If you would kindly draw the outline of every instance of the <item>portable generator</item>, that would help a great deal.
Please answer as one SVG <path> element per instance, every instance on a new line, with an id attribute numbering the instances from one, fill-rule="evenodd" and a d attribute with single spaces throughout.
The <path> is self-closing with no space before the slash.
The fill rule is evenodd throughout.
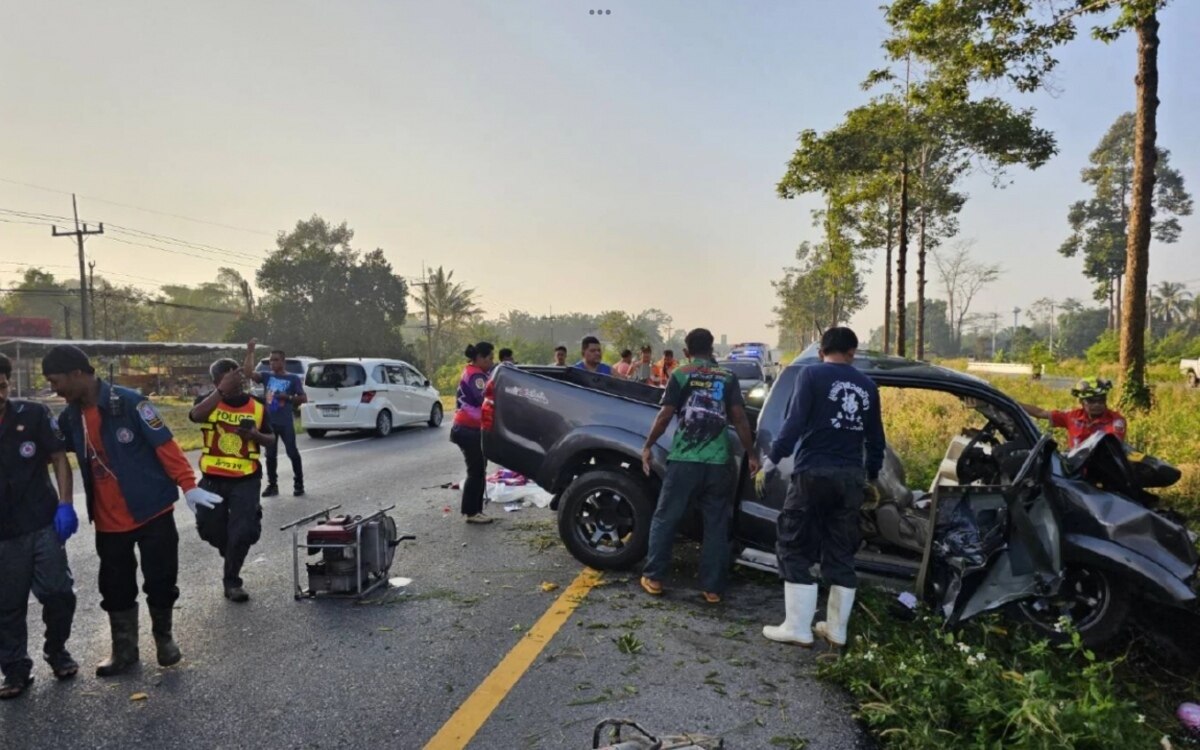
<path id="1" fill-rule="evenodd" d="M 685 734 L 660 737 L 653 735 L 631 720 L 610 718 L 602 721 L 594 728 L 592 746 L 593 750 L 722 750 L 725 746 L 721 738 L 697 734 Z M 622 730 L 628 728 L 637 733 L 627 737 L 622 735 Z M 606 741 L 602 736 L 605 729 L 609 730 L 608 744 L 600 744 Z"/>
<path id="2" fill-rule="evenodd" d="M 399 535 L 394 519 L 387 515 L 394 505 L 379 510 L 367 516 L 330 515 L 340 504 L 282 526 L 280 531 L 291 529 L 293 537 L 293 578 L 295 598 L 314 597 L 320 594 L 336 597 L 362 597 L 384 583 L 394 559 L 395 549 L 402 541 L 416 539 L 411 535 Z M 307 557 L 319 556 L 319 560 L 305 563 L 307 590 L 300 586 L 301 549 Z M 301 529 L 309 524 L 303 543 L 299 538 Z"/>

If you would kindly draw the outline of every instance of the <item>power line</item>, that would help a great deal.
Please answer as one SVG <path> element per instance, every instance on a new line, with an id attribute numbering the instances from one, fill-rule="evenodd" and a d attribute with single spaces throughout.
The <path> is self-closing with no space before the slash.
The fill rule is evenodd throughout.
<path id="1" fill-rule="evenodd" d="M 192 253 L 176 248 L 171 248 L 124 239 L 106 234 L 105 239 L 111 241 L 119 242 L 125 244 L 149 248 L 165 252 L 183 255 L 212 262 L 226 263 L 229 265 L 240 266 L 244 268 L 257 269 L 255 265 L 234 260 L 230 260 Z"/>
<path id="2" fill-rule="evenodd" d="M 85 195 L 84 197 L 96 202 L 112 205 L 197 223 L 210 225 L 232 230 L 257 234 L 274 237 L 274 233 L 263 230 L 243 227 L 177 214 L 109 200 L 92 196 Z M 66 195 L 73 194 L 67 191 L 0 177 L 0 182 Z"/>

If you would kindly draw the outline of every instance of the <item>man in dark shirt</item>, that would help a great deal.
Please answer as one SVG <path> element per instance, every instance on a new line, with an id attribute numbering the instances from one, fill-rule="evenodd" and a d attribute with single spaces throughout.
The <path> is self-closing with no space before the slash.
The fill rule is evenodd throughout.
<path id="1" fill-rule="evenodd" d="M 302 459 L 297 446 L 293 412 L 295 407 L 308 402 L 301 376 L 286 371 L 286 357 L 284 351 L 279 349 L 272 350 L 269 357 L 269 373 L 260 373 L 254 367 L 254 357 L 257 339 L 250 339 L 243 370 L 247 377 L 264 386 L 264 400 L 271 429 L 277 439 L 265 445 L 267 480 L 267 487 L 262 494 L 263 498 L 279 495 L 277 476 L 278 442 L 282 441 L 293 470 L 293 495 L 299 497 L 305 495 Z"/>
<path id="2" fill-rule="evenodd" d="M 762 628 L 767 639 L 812 647 L 815 634 L 837 648 L 845 645 L 847 625 L 858 585 L 853 561 L 860 543 L 859 515 L 869 483 L 877 478 L 883 462 L 885 444 L 878 390 L 874 383 L 852 365 L 859 341 L 851 329 L 837 326 L 825 332 L 821 344 L 822 363 L 801 369 L 781 430 L 772 445 L 758 483 L 773 472 L 778 462 L 795 450 L 793 474 L 781 514 L 778 519 L 777 554 L 785 585 L 785 620 L 781 625 Z M 812 626 L 818 595 L 817 581 L 809 571 L 817 561 L 830 588 L 825 620 Z"/>
<path id="3" fill-rule="evenodd" d="M 72 625 L 76 599 L 64 544 L 79 527 L 72 503 L 73 483 L 64 440 L 48 409 L 39 403 L 8 399 L 12 363 L 0 353 L 0 671 L 3 675 L 0 700 L 19 697 L 32 682 L 32 664 L 27 651 L 27 605 L 31 590 L 42 606 L 45 625 L 44 657 L 59 680 L 74 677 L 80 669 L 65 647 Z M 46 466 L 52 463 L 59 490 L 55 493 Z"/>
<path id="4" fill-rule="evenodd" d="M 652 427 L 642 451 L 643 469 L 650 476 L 653 447 L 678 413 L 679 419 L 668 458 L 667 472 L 651 524 L 648 555 L 640 582 L 645 592 L 661 596 L 677 528 L 691 501 L 697 501 L 703 520 L 703 541 L 700 574 L 704 600 L 718 604 L 724 591 L 730 560 L 729 524 L 735 492 L 736 469 L 726 428 L 730 423 L 736 428 L 743 451 L 750 454 L 750 472 L 757 472 L 758 460 L 753 454 L 753 440 L 736 375 L 719 367 L 712 357 L 713 335 L 704 328 L 687 333 L 685 354 L 691 362 L 673 371 L 662 398 L 662 407 Z"/>
<path id="5" fill-rule="evenodd" d="M 215 388 L 208 396 L 198 398 L 189 415 L 190 420 L 202 425 L 203 445 L 199 464 L 203 476 L 199 487 L 220 496 L 224 501 L 212 508 L 197 509 L 196 525 L 199 536 L 216 548 L 224 559 L 223 584 L 226 598 L 236 603 L 246 602 L 249 598 L 240 576 L 241 568 L 251 547 L 261 536 L 261 513 L 260 496 L 262 474 L 259 462 L 259 448 L 276 442 L 263 402 L 245 392 L 243 373 L 238 363 L 231 359 L 219 359 L 209 367 Z"/>
<path id="6" fill-rule="evenodd" d="M 581 346 L 582 359 L 575 364 L 575 368 L 599 374 L 612 376 L 612 368 L 602 361 L 603 350 L 599 339 L 594 336 L 587 336 L 582 339 Z"/>

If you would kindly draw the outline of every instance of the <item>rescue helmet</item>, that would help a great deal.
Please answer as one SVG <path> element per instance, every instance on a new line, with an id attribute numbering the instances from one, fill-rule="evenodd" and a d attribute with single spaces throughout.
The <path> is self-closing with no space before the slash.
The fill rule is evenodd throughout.
<path id="1" fill-rule="evenodd" d="M 1086 378 L 1081 380 L 1072 388 L 1071 393 L 1073 397 L 1083 400 L 1087 399 L 1102 398 L 1106 396 L 1113 386 L 1112 381 L 1107 379 L 1097 377 L 1095 378 Z"/>

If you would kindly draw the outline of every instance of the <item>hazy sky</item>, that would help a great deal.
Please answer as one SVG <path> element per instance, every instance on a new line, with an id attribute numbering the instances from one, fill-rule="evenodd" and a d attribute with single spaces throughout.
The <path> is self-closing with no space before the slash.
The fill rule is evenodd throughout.
<path id="1" fill-rule="evenodd" d="M 14 2 L 7 2 L 0 34 L 0 179 L 79 193 L 83 217 L 207 245 L 226 251 L 185 250 L 208 259 L 118 242 L 116 233 L 88 240 L 99 273 L 144 286 L 210 281 L 219 266 L 235 261 L 249 274 L 273 243 L 274 233 L 314 214 L 351 224 L 360 248 L 382 247 L 399 273 L 416 277 L 424 264 L 443 264 L 479 291 L 489 315 L 517 307 L 533 312 L 665 309 L 681 328 L 704 325 L 733 339 L 771 337 L 772 286 L 801 240 L 817 238 L 809 216 L 814 201 L 782 201 L 773 192 L 802 128 L 826 129 L 867 98 L 857 84 L 881 59 L 881 0 L 802 0 L 745 2 L 686 0 L 574 0 L 266 2 Z M 961 223 L 978 256 L 1002 263 L 1007 274 L 979 301 L 978 310 L 1006 311 L 1041 297 L 1090 296 L 1078 261 L 1059 257 L 1068 203 L 1085 195 L 1077 173 L 1116 115 L 1133 108 L 1134 47 L 1130 39 L 1108 46 L 1083 37 L 1062 51 L 1056 94 L 1025 98 L 1059 139 L 1060 154 L 1039 171 L 1014 170 L 1012 186 L 998 191 L 985 176 L 972 180 Z M 1197 137 L 1200 2 L 1178 0 L 1162 14 L 1160 139 L 1194 190 L 1200 179 L 1200 141 Z M 0 281 L 11 283 L 21 263 L 38 263 L 66 276 L 76 272 L 74 245 L 41 225 L 0 222 Z M 1151 280 L 1183 280 L 1200 290 L 1200 221 L 1191 217 L 1178 244 L 1152 248 Z M 70 196 L 0 181 L 0 209 L 69 215 Z M 854 321 L 864 334 L 881 320 L 882 257 L 868 280 L 871 306 Z M 225 228 L 134 209 L 131 205 L 237 227 Z"/>

